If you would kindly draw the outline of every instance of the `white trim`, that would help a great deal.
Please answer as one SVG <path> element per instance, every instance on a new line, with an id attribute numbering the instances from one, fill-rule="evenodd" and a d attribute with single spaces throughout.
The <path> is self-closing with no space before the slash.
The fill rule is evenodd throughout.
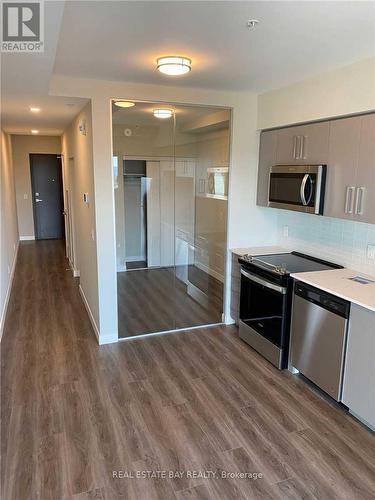
<path id="1" fill-rule="evenodd" d="M 20 236 L 19 239 L 21 241 L 33 241 L 35 240 L 35 236 Z"/>
<path id="2" fill-rule="evenodd" d="M 84 304 L 90 320 L 93 329 L 99 343 L 100 335 L 99 330 L 98 328 L 95 320 L 90 307 L 83 290 L 80 283 L 79 287 L 79 291 Z"/>
<path id="3" fill-rule="evenodd" d="M 92 326 L 98 342 L 100 346 L 101 345 L 118 342 L 118 338 L 113 336 L 114 335 L 100 335 L 100 333 L 95 320 L 88 302 L 80 283 L 79 287 L 79 291 L 87 312 Z"/>
<path id="4" fill-rule="evenodd" d="M 185 328 L 181 328 L 170 330 L 165 330 L 165 331 L 149 333 L 132 336 L 126 337 L 119 337 L 118 340 L 119 342 L 133 340 L 150 337 L 150 336 L 167 335 L 165 334 L 180 333 L 187 332 L 192 330 L 210 328 L 221 326 L 225 325 L 225 323 L 221 322 L 220 323 L 206 324 Z"/>
<path id="5" fill-rule="evenodd" d="M 3 307 L 3 310 L 1 311 L 0 326 L 0 340 L 1 342 L 4 327 L 5 323 L 6 315 L 8 307 L 11 291 L 13 283 L 15 269 L 18 255 L 19 246 L 19 242 L 18 240 L 12 264 L 11 272 L 9 278 L 8 287 Z"/>
<path id="6" fill-rule="evenodd" d="M 212 276 L 218 280 L 223 283 L 224 281 L 224 276 L 205 265 L 195 260 L 194 265 L 197 267 L 208 274 Z"/>

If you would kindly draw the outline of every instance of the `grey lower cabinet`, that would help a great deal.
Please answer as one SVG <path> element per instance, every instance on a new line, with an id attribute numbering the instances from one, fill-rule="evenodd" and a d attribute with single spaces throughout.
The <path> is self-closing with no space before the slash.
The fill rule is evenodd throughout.
<path id="1" fill-rule="evenodd" d="M 374 429 L 375 429 L 375 312 L 356 305 L 352 303 L 350 318 L 343 387 L 343 403 L 347 406 L 354 415 Z"/>
<path id="2" fill-rule="evenodd" d="M 329 132 L 330 122 L 321 122 L 282 129 L 279 129 L 278 134 L 276 161 L 277 164 L 326 164 L 328 157 L 328 150 Z"/>

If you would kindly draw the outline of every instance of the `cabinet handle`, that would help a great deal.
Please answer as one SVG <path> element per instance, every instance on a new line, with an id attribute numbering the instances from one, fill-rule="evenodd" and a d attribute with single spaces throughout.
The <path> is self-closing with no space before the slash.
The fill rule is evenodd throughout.
<path id="1" fill-rule="evenodd" d="M 356 189 L 356 195 L 355 210 L 355 214 L 359 215 L 363 215 L 363 204 L 365 189 L 364 187 L 360 187 Z"/>
<path id="2" fill-rule="evenodd" d="M 295 159 L 300 159 L 301 145 L 301 136 L 296 136 L 296 152 Z"/>
<path id="3" fill-rule="evenodd" d="M 354 213 L 353 212 L 354 202 L 354 196 L 355 186 L 347 186 L 346 193 L 345 209 L 345 213 L 350 214 Z"/>
<path id="4" fill-rule="evenodd" d="M 299 155 L 299 159 L 302 159 L 303 158 L 304 142 L 304 136 L 299 136 L 300 142 Z"/>
<path id="5" fill-rule="evenodd" d="M 301 157 L 302 159 L 306 159 L 307 141 L 307 136 L 302 136 L 302 150 Z"/>
<path id="6" fill-rule="evenodd" d="M 294 136 L 293 139 L 293 158 L 296 159 L 296 155 L 297 141 L 297 136 Z"/>

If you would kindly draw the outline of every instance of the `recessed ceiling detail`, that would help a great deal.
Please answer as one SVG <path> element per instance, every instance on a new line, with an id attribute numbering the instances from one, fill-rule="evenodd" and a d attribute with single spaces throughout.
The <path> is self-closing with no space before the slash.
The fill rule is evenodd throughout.
<path id="1" fill-rule="evenodd" d="M 191 59 L 185 57 L 177 56 L 168 56 L 164 57 L 157 58 L 157 68 L 160 72 L 169 76 L 179 76 L 188 73 L 191 69 Z"/>

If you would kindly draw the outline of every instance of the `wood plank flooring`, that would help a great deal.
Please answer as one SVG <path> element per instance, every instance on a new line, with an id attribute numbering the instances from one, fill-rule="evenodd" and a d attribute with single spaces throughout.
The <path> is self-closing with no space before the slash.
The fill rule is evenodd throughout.
<path id="1" fill-rule="evenodd" d="M 119 337 L 123 338 L 138 335 L 219 323 L 222 321 L 223 301 L 223 287 L 219 281 L 193 266 L 189 266 L 189 279 L 208 295 L 208 303 L 204 305 L 193 299 L 187 292 L 187 287 L 175 274 L 175 268 L 171 267 L 140 270 L 118 273 L 118 309 Z"/>
<path id="2" fill-rule="evenodd" d="M 5 500 L 54 499 L 140 500 L 151 499 L 173 500 L 198 499 L 375 499 L 375 436 L 339 407 L 296 376 L 277 370 L 239 340 L 235 326 L 204 329 L 124 342 L 98 347 L 77 288 L 77 283 L 67 269 L 61 242 L 47 241 L 21 244 L 1 350 L 2 415 L 1 436 L 1 498 Z M 176 471 L 175 477 L 121 478 L 121 474 L 139 471 Z M 261 473 L 261 478 L 234 479 L 222 477 L 225 473 Z"/>

